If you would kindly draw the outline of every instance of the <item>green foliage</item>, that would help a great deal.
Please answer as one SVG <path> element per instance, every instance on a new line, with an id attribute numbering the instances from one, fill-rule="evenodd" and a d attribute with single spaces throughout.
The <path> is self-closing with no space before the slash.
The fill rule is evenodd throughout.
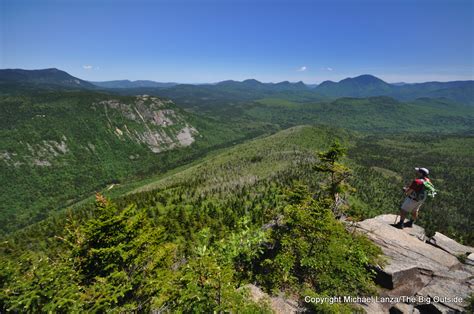
<path id="1" fill-rule="evenodd" d="M 425 99 L 408 102 L 401 102 L 389 97 L 372 97 L 368 98 L 342 98 L 331 101 L 303 101 L 293 100 L 289 102 L 281 99 L 269 98 L 262 99 L 250 104 L 241 105 L 244 112 L 254 120 L 263 121 L 286 127 L 304 124 L 318 124 L 334 126 L 350 130 L 360 131 L 369 134 L 411 132 L 426 132 L 440 133 L 463 132 L 471 130 L 474 122 L 474 111 L 472 107 L 441 100 Z"/>
<path id="2" fill-rule="evenodd" d="M 347 181 L 351 174 L 350 170 L 340 162 L 341 158 L 345 156 L 347 150 L 340 143 L 336 141 L 331 146 L 327 152 L 322 152 L 318 154 L 320 162 L 314 166 L 314 169 L 319 172 L 326 173 L 330 176 L 328 185 L 323 187 L 324 190 L 329 197 L 332 203 L 331 205 L 333 213 L 338 216 L 344 210 L 343 206 L 345 202 L 345 193 L 353 189 L 347 182 Z M 326 201 L 328 200 L 323 198 L 327 195 L 320 195 L 321 199 Z"/>
<path id="3" fill-rule="evenodd" d="M 12 310 L 33 309 L 45 311 L 76 310 L 101 311 L 112 308 L 134 310 L 143 306 L 140 304 L 161 293 L 167 286 L 167 280 L 172 277 L 171 265 L 174 261 L 176 247 L 172 244 L 163 242 L 163 230 L 152 226 L 150 221 L 132 207 L 119 212 L 110 202 L 98 206 L 98 218 L 89 220 L 85 226 L 72 222 L 67 228 L 68 238 L 62 238 L 65 252 L 53 259 L 46 256 L 34 259 L 20 256 L 20 260 L 27 260 L 26 270 L 16 269 L 17 274 L 9 274 L 8 279 L 16 283 L 3 291 L 2 301 L 4 308 Z M 124 299 L 134 299 L 125 305 Z M 14 267 L 9 265 L 8 269 Z"/>
<path id="4" fill-rule="evenodd" d="M 132 181 L 141 181 L 153 175 L 161 175 L 170 169 L 190 163 L 214 150 L 287 127 L 304 124 L 324 124 L 364 132 L 368 134 L 402 132 L 463 132 L 471 130 L 474 119 L 471 107 L 461 105 L 444 100 L 424 99 L 403 103 L 388 97 L 373 97 L 364 99 L 346 98 L 330 101 L 323 99 L 304 86 L 262 86 L 254 81 L 216 86 L 192 86 L 184 85 L 174 88 L 153 90 L 139 89 L 120 91 L 126 94 L 146 93 L 172 98 L 180 106 L 187 108 L 193 113 L 182 110 L 172 104 L 165 104 L 163 109 L 171 109 L 201 133 L 190 147 L 154 154 L 146 146 L 114 134 L 115 127 L 122 127 L 125 123 L 132 133 L 144 130 L 144 125 L 127 120 L 115 110 L 105 110 L 99 106 L 91 105 L 103 100 L 117 99 L 129 105 L 135 97 L 112 95 L 98 92 L 50 89 L 41 90 L 37 87 L 6 85 L 0 86 L 0 113 L 3 129 L 0 125 L 0 183 L 4 190 L 0 197 L 0 236 L 46 218 L 53 212 L 91 196 L 96 191 L 111 188 L 113 193 L 123 185 Z M 64 154 L 53 148 L 46 148 L 53 142 L 60 143 L 65 139 L 69 152 Z M 51 161 L 33 157 L 38 152 L 58 155 Z M 33 166 L 32 162 L 52 162 L 51 166 Z M 183 125 L 181 120 L 172 127 L 178 128 Z M 163 128 L 164 133 L 170 136 L 169 128 Z"/>
<path id="5" fill-rule="evenodd" d="M 172 296 L 167 306 L 171 307 L 174 311 L 183 312 L 196 312 L 200 313 L 209 312 L 231 311 L 248 313 L 261 312 L 272 312 L 264 305 L 260 306 L 252 302 L 247 301 L 248 297 L 245 291 L 241 289 L 236 290 L 237 282 L 235 281 L 237 268 L 234 268 L 233 259 L 239 256 L 245 256 L 250 259 L 253 254 L 249 252 L 248 240 L 243 239 L 242 243 L 245 248 L 241 251 L 232 243 L 237 238 L 233 236 L 227 245 L 222 239 L 219 244 L 219 250 L 205 245 L 197 247 L 193 259 L 189 261 L 182 271 L 180 278 L 176 281 L 174 290 L 175 296 Z M 224 250 L 229 246 L 234 248 L 229 252 Z M 205 234 L 210 230 L 203 230 Z"/>
<path id="6" fill-rule="evenodd" d="M 329 208 L 311 198 L 309 193 L 302 187 L 296 187 L 301 201 L 285 206 L 282 226 L 274 230 L 272 245 L 273 249 L 265 253 L 269 256 L 262 261 L 262 267 L 267 271 L 258 278 L 266 283 L 267 287 L 273 289 L 286 289 L 299 286 L 314 290 L 324 295 L 357 295 L 372 292 L 374 287 L 371 281 L 372 274 L 366 270 L 367 265 L 374 263 L 381 251 L 362 237 L 348 233 L 342 224 L 337 221 Z M 294 190 L 290 194 L 291 199 L 295 199 Z"/>
<path id="7" fill-rule="evenodd" d="M 371 290 L 370 273 L 365 268 L 379 252 L 369 243 L 347 231 L 333 216 L 329 206 L 309 196 L 317 193 L 324 175 L 311 170 L 315 160 L 314 151 L 326 150 L 335 137 L 333 130 L 300 127 L 249 143 L 207 158 L 204 162 L 164 177 L 146 189 L 117 198 L 112 202 L 98 193 L 95 204 L 43 222 L 11 236 L 1 252 L 2 275 L 1 299 L 2 310 L 59 311 L 150 311 L 155 310 L 185 312 L 235 311 L 252 313 L 269 311 L 268 304 L 253 302 L 244 287 L 247 283 L 255 283 L 267 291 L 283 290 L 296 292 L 298 296 L 307 288 L 322 294 L 359 293 Z M 31 281 L 32 271 L 41 275 L 41 281 Z M 50 282 L 48 289 L 41 289 L 42 280 Z M 58 295 L 52 303 L 47 295 Z M 327 272 L 340 272 L 336 277 Z M 294 185 L 296 178 L 303 183 Z M 27 262 L 28 256 L 37 256 Z"/>
<path id="8" fill-rule="evenodd" d="M 2 190 L 0 197 L 0 236 L 46 218 L 51 213 L 92 195 L 96 191 L 119 186 L 128 181 L 146 178 L 153 174 L 159 174 L 200 157 L 212 150 L 232 145 L 245 139 L 269 132 L 273 129 L 262 123 L 248 123 L 243 127 L 231 122 L 224 123 L 215 118 L 188 113 L 171 103 L 161 102 L 158 106 L 149 100 L 143 101 L 131 96 L 119 96 L 87 91 L 57 91 L 21 89 L 14 93 L 0 94 L 0 183 Z M 149 132 L 164 133 L 173 143 L 177 143 L 177 132 L 187 123 L 199 131 L 195 142 L 190 146 L 173 149 L 157 154 L 139 140 Z M 173 124 L 165 127 L 153 124 L 151 110 L 173 110 L 171 117 Z M 148 113 L 147 123 L 129 118 L 137 115 L 135 110 L 141 110 L 142 114 Z M 102 101 L 115 101 L 121 105 L 103 105 Z M 121 129 L 124 135 L 120 135 L 116 128 Z"/>
<path id="9" fill-rule="evenodd" d="M 471 295 L 469 297 L 466 301 L 468 305 L 467 307 L 467 311 L 465 311 L 469 314 L 473 314 L 474 312 L 474 293 L 471 293 Z"/>
<path id="10" fill-rule="evenodd" d="M 427 200 L 420 210 L 418 224 L 422 225 L 430 235 L 437 231 L 468 245 L 474 244 L 474 235 L 472 224 L 474 220 L 473 196 L 471 184 L 474 166 L 471 156 L 474 155 L 474 145 L 473 136 L 469 134 L 437 135 L 417 133 L 417 134 L 373 136 L 362 138 L 349 150 L 349 156 L 352 160 L 354 175 L 351 180 L 351 184 L 357 188 L 356 196 L 364 204 L 361 217 L 370 217 L 384 213 L 397 213 L 404 197 L 401 188 L 414 179 L 414 167 L 422 166 L 430 169 L 432 181 L 438 192 L 435 198 Z"/>
<path id="11" fill-rule="evenodd" d="M 54 312 L 59 311 L 63 311 L 66 309 L 75 310 L 79 309 L 77 301 L 80 294 L 79 287 L 72 284 L 77 279 L 77 275 L 74 271 L 66 255 L 59 255 L 52 258 L 43 253 L 35 253 L 28 250 L 16 258 L 21 264 L 13 262 L 11 258 L 0 260 L 1 268 L 2 289 L 0 292 L 0 304 L 3 310 L 8 310 L 21 312 L 30 311 L 33 309 L 41 309 Z M 4 243 L 2 250 L 9 250 L 8 245 Z"/>

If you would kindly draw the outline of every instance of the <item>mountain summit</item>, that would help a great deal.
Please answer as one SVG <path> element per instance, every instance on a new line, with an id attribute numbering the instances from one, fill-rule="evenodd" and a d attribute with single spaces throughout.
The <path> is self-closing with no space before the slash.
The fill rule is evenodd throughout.
<path id="1" fill-rule="evenodd" d="M 26 83 L 42 85 L 54 85 L 71 88 L 96 88 L 93 84 L 72 76 L 66 72 L 55 68 L 47 68 L 49 69 L 34 70 L 12 69 L 4 69 L 0 70 L 0 82 L 5 82 Z"/>
<path id="2" fill-rule="evenodd" d="M 340 81 L 340 83 L 353 82 L 355 82 L 361 84 L 382 84 L 387 85 L 389 84 L 375 76 L 368 74 L 364 74 L 353 78 L 347 78 Z"/>
<path id="3" fill-rule="evenodd" d="M 423 97 L 436 98 L 443 98 L 464 104 L 473 105 L 474 93 L 474 81 L 431 82 L 404 84 L 390 84 L 372 75 L 366 74 L 351 78 L 347 78 L 338 82 L 328 81 L 324 81 L 313 90 L 323 96 L 335 98 L 344 97 L 357 97 L 390 96 L 402 101 L 412 100 Z"/>
<path id="4" fill-rule="evenodd" d="M 352 78 L 347 78 L 340 81 L 338 83 L 330 81 L 325 81 L 315 88 L 316 91 L 326 96 L 337 97 L 364 97 L 386 95 L 392 93 L 392 86 L 384 81 L 372 75 L 365 74 Z"/>

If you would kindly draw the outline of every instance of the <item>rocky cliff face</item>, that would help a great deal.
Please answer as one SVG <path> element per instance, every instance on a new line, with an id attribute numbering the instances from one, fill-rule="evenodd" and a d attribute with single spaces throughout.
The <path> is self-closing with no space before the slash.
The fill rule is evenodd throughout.
<path id="1" fill-rule="evenodd" d="M 21 166 L 34 167 L 49 167 L 62 162 L 68 163 L 67 159 L 79 154 L 86 154 L 82 151 L 95 155 L 100 142 L 118 142 L 116 146 L 126 145 L 138 147 L 144 145 L 153 153 L 157 153 L 191 145 L 199 134 L 198 130 L 189 123 L 183 111 L 174 105 L 172 101 L 144 95 L 133 97 L 110 98 L 85 105 L 73 103 L 65 105 L 53 102 L 45 105 L 28 104 L 24 107 L 30 106 L 27 113 L 18 114 L 20 121 L 12 128 L 11 145 L 0 143 L 0 161 L 9 167 L 17 168 Z M 86 134 L 86 129 L 95 130 L 94 134 Z M 136 154 L 131 154 L 129 160 L 138 158 Z"/>
<path id="2" fill-rule="evenodd" d="M 391 226 L 395 221 L 396 215 L 384 215 L 359 222 L 356 226 L 357 230 L 366 234 L 368 238 L 381 247 L 387 260 L 387 264 L 376 269 L 377 274 L 376 281 L 381 287 L 380 296 L 385 302 L 374 302 L 360 305 L 369 313 L 453 313 L 465 311 L 467 304 L 466 300 L 474 291 L 474 248 L 462 245 L 438 232 L 432 237 L 427 237 L 421 227 L 415 225 L 411 228 L 398 229 Z"/>
<path id="3" fill-rule="evenodd" d="M 81 91 L 53 91 L 45 90 L 29 91 L 25 90 L 21 95 L 0 95 L 0 117 L 2 121 L 0 128 L 0 184 L 2 190 L 0 200 L 0 234 L 42 219 L 53 209 L 69 205 L 95 191 L 135 176 L 142 176 L 147 173 L 161 171 L 185 159 L 185 152 L 179 149 L 191 145 L 203 135 L 196 125 L 200 118 L 186 112 L 170 101 L 150 96 L 121 96 L 95 92 Z"/>
<path id="4" fill-rule="evenodd" d="M 126 103 L 115 99 L 102 101 L 96 105 L 102 107 L 105 111 L 109 128 L 120 138 L 127 138 L 138 143 L 146 144 L 152 152 L 157 153 L 179 147 L 189 146 L 193 143 L 198 132 L 195 128 L 188 124 L 182 114 L 179 113 L 173 103 L 169 100 L 162 100 L 156 97 L 143 95 L 136 97 L 135 101 Z"/>

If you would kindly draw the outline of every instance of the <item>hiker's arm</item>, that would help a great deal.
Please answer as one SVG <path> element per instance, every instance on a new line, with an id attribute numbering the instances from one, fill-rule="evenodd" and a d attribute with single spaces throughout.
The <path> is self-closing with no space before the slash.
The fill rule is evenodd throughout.
<path id="1" fill-rule="evenodd" d="M 416 188 L 416 182 L 414 181 L 416 180 L 412 181 L 410 185 L 406 187 L 403 188 L 405 192 L 405 195 L 408 196 L 412 194 L 414 191 L 415 186 Z"/>

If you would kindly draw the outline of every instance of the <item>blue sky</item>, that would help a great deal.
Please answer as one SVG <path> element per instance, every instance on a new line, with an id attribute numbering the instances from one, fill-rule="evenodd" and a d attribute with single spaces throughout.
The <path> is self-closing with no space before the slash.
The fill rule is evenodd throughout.
<path id="1" fill-rule="evenodd" d="M 401 0 L 277 1 L 263 0 L 178 1 L 70 0 L 0 0 L 0 67 L 34 69 L 56 67 L 86 80 L 141 79 L 195 83 L 214 82 L 229 79 L 240 80 L 254 78 L 265 82 L 289 80 L 310 83 L 341 79 L 367 73 L 375 75 L 389 82 L 441 81 L 474 79 L 474 1 Z"/>

